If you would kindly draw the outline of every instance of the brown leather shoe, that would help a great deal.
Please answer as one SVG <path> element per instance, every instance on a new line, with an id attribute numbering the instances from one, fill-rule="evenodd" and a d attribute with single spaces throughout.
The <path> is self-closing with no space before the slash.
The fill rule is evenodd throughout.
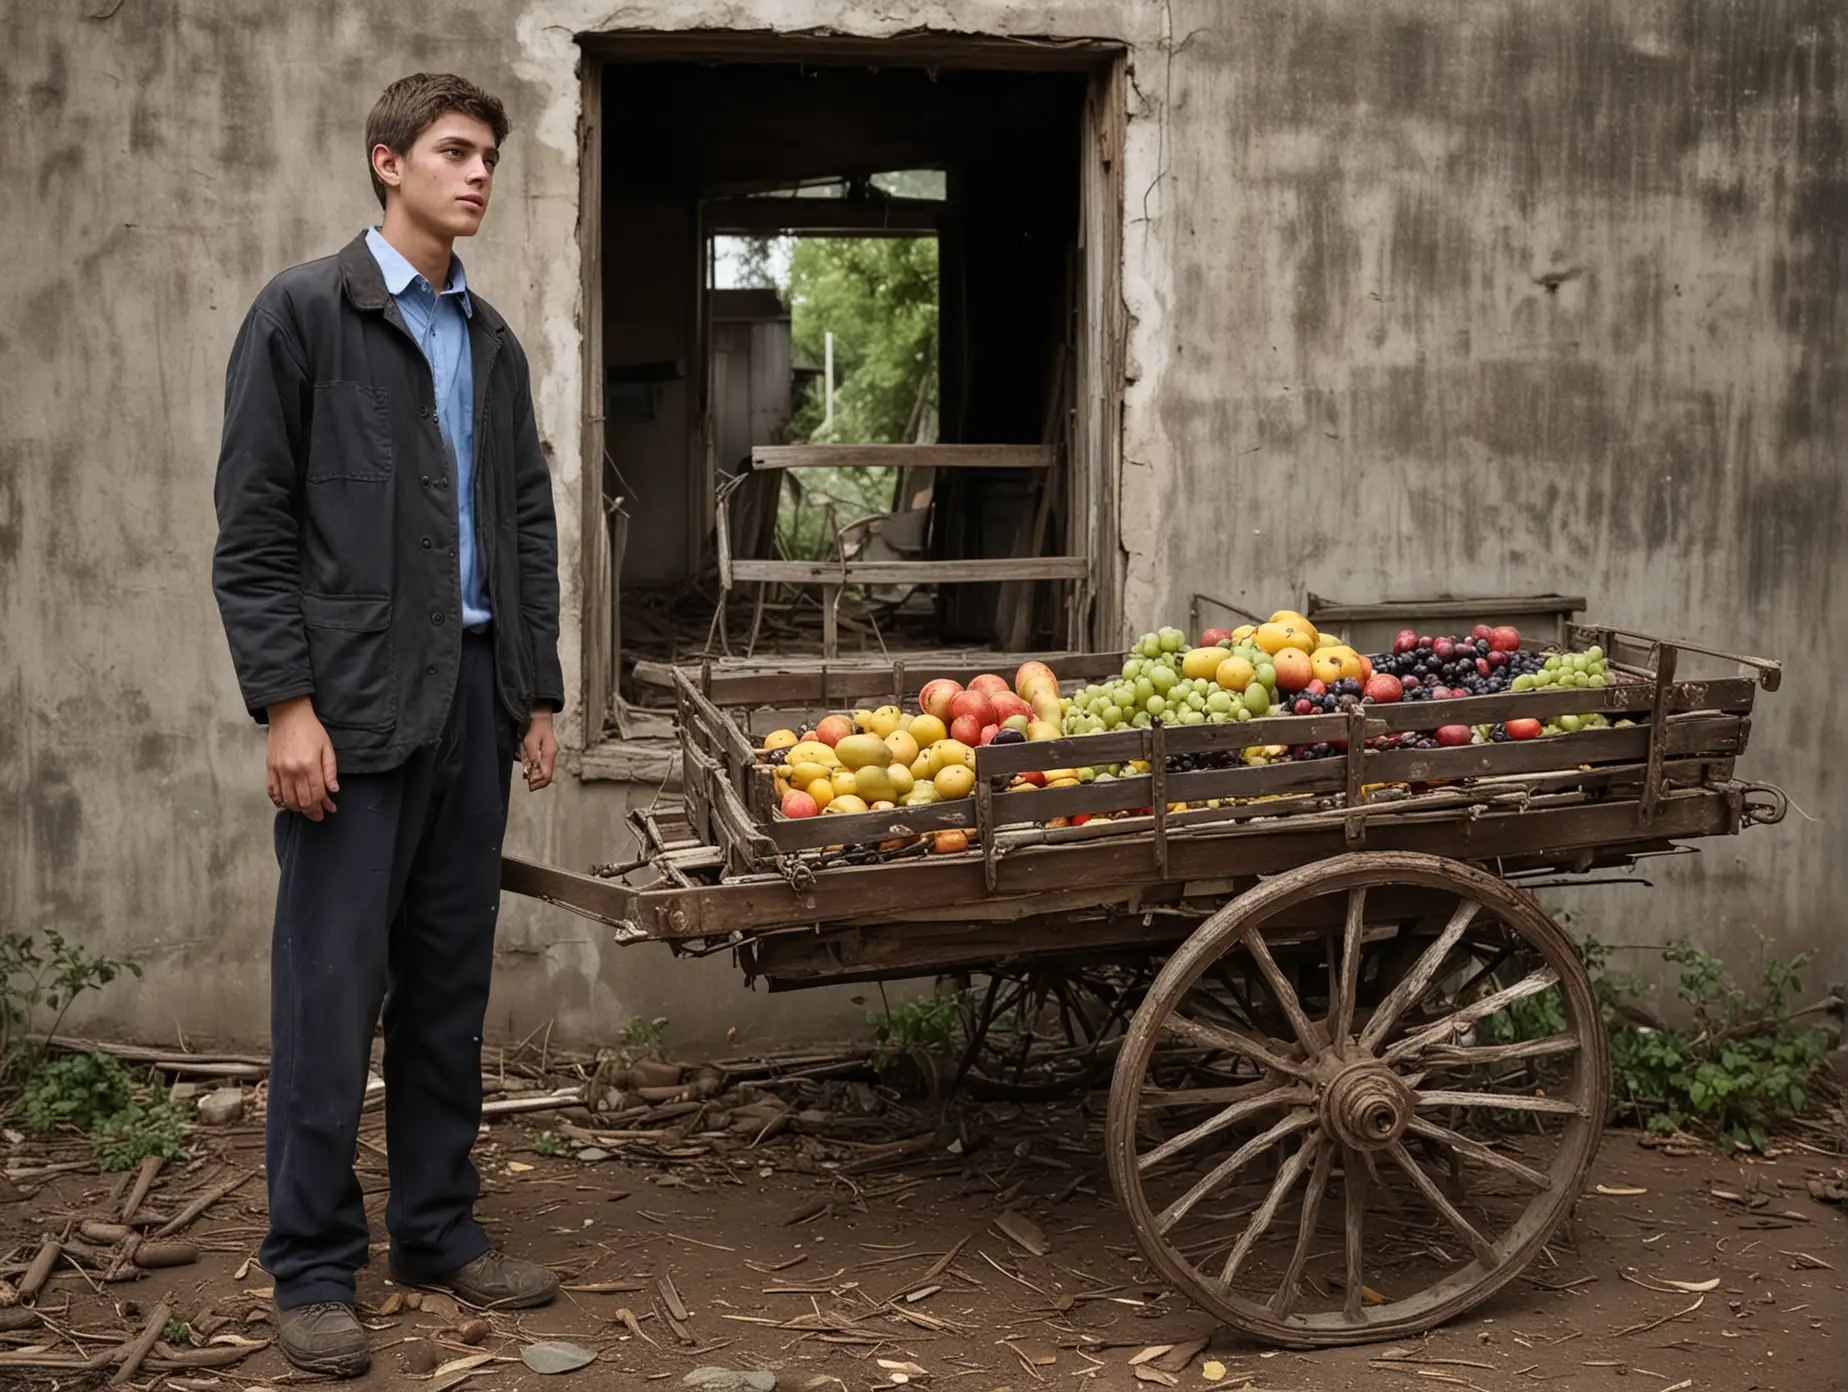
<path id="1" fill-rule="evenodd" d="M 508 1256 L 497 1249 L 491 1249 L 463 1266 L 443 1274 L 424 1277 L 406 1276 L 393 1267 L 390 1273 L 393 1280 L 401 1285 L 448 1290 L 472 1305 L 505 1309 L 529 1308 L 547 1304 L 555 1298 L 560 1284 L 556 1275 L 541 1265 Z"/>
<path id="2" fill-rule="evenodd" d="M 367 1333 L 350 1303 L 321 1302 L 275 1311 L 279 1345 L 287 1361 L 299 1370 L 343 1378 L 357 1377 L 367 1372 L 371 1364 Z"/>

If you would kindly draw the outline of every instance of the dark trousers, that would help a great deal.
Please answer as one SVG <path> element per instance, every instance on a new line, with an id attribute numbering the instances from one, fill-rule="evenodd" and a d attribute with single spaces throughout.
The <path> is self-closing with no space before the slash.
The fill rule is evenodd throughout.
<path id="1" fill-rule="evenodd" d="M 282 1308 L 354 1297 L 355 1273 L 368 1259 L 368 1225 L 353 1160 L 373 1036 L 383 1005 L 385 1102 L 390 1193 L 386 1214 L 392 1266 L 410 1276 L 434 1276 L 474 1259 L 489 1245 L 472 1212 L 480 1181 L 470 1158 L 481 1115 L 480 1055 L 499 899 L 500 855 L 515 748 L 515 728 L 496 698 L 492 640 L 466 634 L 457 691 L 441 740 L 387 773 L 341 776 L 335 811 L 317 824 L 292 811 L 278 814 L 274 837 L 281 871 L 272 950 L 271 1008 L 272 1054 L 267 1117 L 267 1170 L 270 1228 L 259 1254 Z"/>

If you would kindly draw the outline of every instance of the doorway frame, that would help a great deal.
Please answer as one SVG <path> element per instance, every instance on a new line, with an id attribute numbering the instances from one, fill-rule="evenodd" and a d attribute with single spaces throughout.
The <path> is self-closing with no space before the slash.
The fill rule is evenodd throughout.
<path id="1" fill-rule="evenodd" d="M 1090 77 L 1082 120 L 1078 257 L 1084 280 L 1076 305 L 1073 417 L 1067 463 L 1068 516 L 1065 552 L 1090 559 L 1090 577 L 1074 586 L 1069 632 L 1080 650 L 1112 649 L 1122 641 L 1125 564 L 1119 516 L 1127 314 L 1123 298 L 1123 164 L 1127 122 L 1127 44 L 1113 40 L 1016 38 L 981 34 L 922 32 L 884 38 L 749 30 L 617 30 L 580 33 L 579 216 L 582 399 L 581 404 L 581 680 L 586 746 L 597 744 L 616 697 L 620 658 L 620 525 L 606 513 L 602 486 L 605 455 L 602 239 L 602 93 L 607 69 L 627 63 L 702 61 L 720 64 L 802 62 L 829 65 L 1084 72 Z"/>

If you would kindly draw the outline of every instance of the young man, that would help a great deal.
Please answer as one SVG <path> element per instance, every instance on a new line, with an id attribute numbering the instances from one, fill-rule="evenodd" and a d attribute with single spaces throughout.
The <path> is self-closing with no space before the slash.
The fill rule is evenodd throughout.
<path id="1" fill-rule="evenodd" d="M 418 74 L 391 84 L 370 114 L 365 137 L 382 220 L 333 256 L 285 270 L 259 293 L 232 347 L 215 499 L 220 527 L 213 580 L 245 706 L 268 727 L 267 776 L 281 876 L 273 934 L 267 1160 L 270 1226 L 260 1259 L 273 1278 L 280 1345 L 297 1368 L 350 1377 L 370 1366 L 365 1333 L 354 1314 L 355 1271 L 367 1262 L 368 1222 L 352 1162 L 374 1031 L 383 1005 L 391 1276 L 404 1283 L 447 1288 L 473 1304 L 510 1308 L 549 1302 L 558 1287 L 552 1272 L 494 1251 L 472 1212 L 479 1179 L 468 1157 L 481 1119 L 480 1053 L 499 893 L 499 857 L 516 750 L 530 791 L 551 783 L 557 749 L 552 720 L 564 697 L 559 661 L 556 532 L 548 469 L 537 438 L 525 354 L 503 318 L 468 285 L 452 243 L 479 230 L 509 123 L 500 102 L 458 76 Z"/>

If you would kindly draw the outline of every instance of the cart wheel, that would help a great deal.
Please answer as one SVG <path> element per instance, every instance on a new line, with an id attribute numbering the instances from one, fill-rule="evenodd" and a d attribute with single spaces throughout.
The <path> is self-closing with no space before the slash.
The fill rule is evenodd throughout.
<path id="1" fill-rule="evenodd" d="M 1107 1135 L 1112 1179 L 1146 1256 L 1175 1287 L 1222 1320 L 1271 1342 L 1310 1348 L 1408 1337 L 1477 1304 L 1521 1272 L 1569 1214 L 1597 1148 L 1608 1098 L 1608 1048 L 1591 983 L 1573 943 L 1525 894 L 1488 872 L 1440 857 L 1387 852 L 1346 854 L 1267 879 L 1207 920 L 1164 966 L 1129 1028 L 1114 1072 Z M 1155 1053 L 1164 1040 L 1191 1044 L 1207 1067 L 1179 1077 Z"/>
<path id="2" fill-rule="evenodd" d="M 966 1045 L 958 1070 L 958 1084 L 978 1099 L 1051 1102 L 1102 1086 L 1109 1077 L 1128 1024 L 1152 978 L 1153 968 L 1142 964 L 1086 968 L 1033 968 L 1021 973 L 990 975 L 984 988 L 973 993 L 964 1022 Z"/>

